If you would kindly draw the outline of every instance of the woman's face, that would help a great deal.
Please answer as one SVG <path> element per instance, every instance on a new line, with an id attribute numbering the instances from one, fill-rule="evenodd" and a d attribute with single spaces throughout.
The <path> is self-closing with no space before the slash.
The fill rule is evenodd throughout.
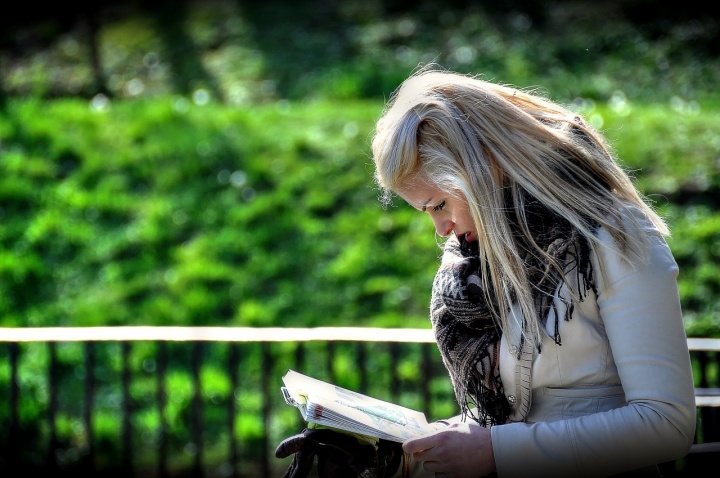
<path id="1" fill-rule="evenodd" d="M 436 231 L 440 236 L 445 237 L 454 232 L 458 238 L 464 237 L 467 242 L 477 241 L 478 237 L 476 228 L 466 200 L 464 198 L 460 199 L 440 189 L 436 186 L 423 181 L 414 181 L 406 187 L 398 189 L 397 193 L 410 205 L 421 212 L 429 214 L 434 224 Z"/>

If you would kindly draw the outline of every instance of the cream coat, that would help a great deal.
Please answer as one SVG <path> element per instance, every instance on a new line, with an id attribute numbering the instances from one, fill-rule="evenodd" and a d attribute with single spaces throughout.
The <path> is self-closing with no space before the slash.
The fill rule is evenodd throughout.
<path id="1" fill-rule="evenodd" d="M 696 422 L 693 379 L 676 282 L 678 267 L 664 239 L 633 208 L 628 214 L 634 215 L 652 242 L 646 261 L 637 261 L 634 267 L 622 262 L 613 251 L 613 242 L 608 233 L 601 230 L 599 236 L 605 245 L 594 258 L 595 275 L 603 266 L 608 278 L 606 285 L 599 281 L 597 297 L 592 293 L 574 309 L 571 320 L 560 322 L 561 347 L 547 336 L 541 352 L 532 361 L 531 407 L 526 422 L 492 427 L 492 442 L 499 477 L 550 476 L 603 476 L 677 459 L 687 454 L 693 440 Z M 519 344 L 517 330 L 505 335 L 501 348 L 501 373 L 507 398 L 519 405 L 518 397 L 529 391 L 515 380 L 521 365 L 510 351 Z M 553 332 L 554 317 L 547 321 L 549 334 Z M 556 301 L 558 308 L 563 311 L 562 302 Z M 566 287 L 559 293 L 568 294 Z"/>
<path id="2" fill-rule="evenodd" d="M 693 380 L 677 287 L 678 267 L 663 237 L 632 208 L 625 217 L 635 216 L 641 224 L 638 233 L 649 234 L 651 246 L 646 261 L 639 261 L 632 267 L 622 261 L 613 251 L 613 242 L 608 233 L 601 229 L 599 236 L 605 245 L 593 258 L 596 277 L 602 266 L 607 274 L 607 284 L 598 279 L 598 294 L 591 293 L 575 307 L 570 321 L 560 321 L 561 346 L 556 345 L 552 339 L 555 318 L 550 316 L 541 354 L 528 353 L 525 365 L 511 351 L 520 344 L 517 326 L 504 334 L 501 349 L 501 374 L 506 396 L 514 405 L 511 420 L 520 420 L 522 403 L 530 406 L 527 420 L 495 426 L 490 429 L 498 478 L 542 477 L 584 477 L 607 476 L 681 458 L 688 452 L 693 440 L 696 422 Z M 556 305 L 563 318 L 564 304 L 556 299 Z M 558 292 L 567 296 L 567 285 Z M 633 220 L 626 223 L 632 228 Z"/>

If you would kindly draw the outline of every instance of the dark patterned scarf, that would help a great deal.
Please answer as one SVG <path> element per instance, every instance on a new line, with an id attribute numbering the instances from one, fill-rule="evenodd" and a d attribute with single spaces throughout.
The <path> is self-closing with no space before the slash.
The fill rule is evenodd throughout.
<path id="1" fill-rule="evenodd" d="M 499 369 L 499 356 L 501 332 L 493 315 L 494 307 L 489 307 L 482 288 L 478 242 L 469 243 L 452 235 L 445 244 L 443 263 L 437 272 L 433 283 L 430 315 L 438 346 L 452 382 L 455 395 L 463 416 L 467 416 L 471 407 L 478 408 L 471 416 L 483 426 L 506 423 L 511 408 L 504 394 Z M 567 221 L 536 202 L 527 202 L 525 210 L 530 231 L 538 245 L 565 267 L 566 275 L 574 271 L 578 276 L 580 301 L 588 290 L 595 290 L 589 242 Z M 558 271 L 548 265 L 542 257 L 528 245 L 513 213 L 509 212 L 508 217 L 519 251 L 524 254 L 524 262 L 533 291 L 537 316 L 545 327 L 550 308 L 554 308 L 553 298 L 562 278 Z M 560 315 L 555 311 L 554 342 L 561 345 L 559 328 Z M 569 321 L 573 311 L 573 303 L 568 300 L 563 320 Z"/>

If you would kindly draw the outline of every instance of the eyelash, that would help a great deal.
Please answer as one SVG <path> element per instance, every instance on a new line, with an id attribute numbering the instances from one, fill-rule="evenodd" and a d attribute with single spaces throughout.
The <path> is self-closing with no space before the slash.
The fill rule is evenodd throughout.
<path id="1" fill-rule="evenodd" d="M 433 211 L 436 212 L 440 211 L 440 210 L 444 209 L 445 205 L 445 201 L 442 201 L 442 202 L 435 206 L 433 206 Z"/>

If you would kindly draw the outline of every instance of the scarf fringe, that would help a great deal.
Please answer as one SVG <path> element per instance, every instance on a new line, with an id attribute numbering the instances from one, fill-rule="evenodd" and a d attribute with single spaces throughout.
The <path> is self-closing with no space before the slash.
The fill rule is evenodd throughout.
<path id="1" fill-rule="evenodd" d="M 443 362 L 449 373 L 457 402 L 460 406 L 462 418 L 469 417 L 484 427 L 507 422 L 511 408 L 505 396 L 499 370 L 499 355 L 501 334 L 480 285 L 481 265 L 476 243 L 470 245 L 451 236 L 445 244 L 443 264 L 438 271 L 433 282 L 430 317 Z M 574 291 L 582 302 L 591 290 L 597 293 L 593 275 L 590 244 L 577 230 L 564 220 L 535 205 L 534 214 L 528 216 L 537 220 L 531 227 L 537 241 L 556 262 L 563 265 L 565 275 L 575 272 L 579 291 Z M 563 283 L 562 275 L 530 247 L 525 246 L 520 249 L 526 251 L 525 261 L 531 283 L 536 284 L 533 291 L 538 319 L 544 328 L 550 311 L 554 313 L 554 327 L 553 340 L 558 346 L 562 345 L 560 315 L 565 322 L 571 319 L 575 305 L 573 300 L 555 295 Z M 526 343 L 523 335 L 516 359 L 520 360 Z M 560 314 L 555 299 L 565 302 L 565 314 Z M 536 343 L 537 353 L 541 353 L 541 343 Z M 524 319 L 523 328 L 528 329 Z M 529 401 L 524 406 L 529 409 Z"/>

